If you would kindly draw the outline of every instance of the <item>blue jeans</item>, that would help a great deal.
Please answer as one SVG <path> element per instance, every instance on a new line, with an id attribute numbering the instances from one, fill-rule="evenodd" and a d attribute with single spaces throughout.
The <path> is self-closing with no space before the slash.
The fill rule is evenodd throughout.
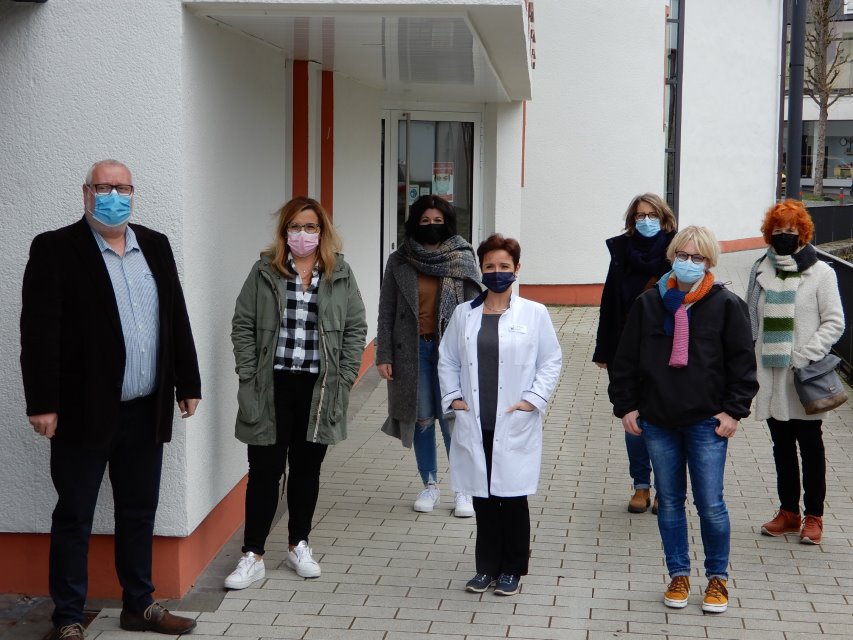
<path id="1" fill-rule="evenodd" d="M 649 489 L 651 485 L 651 477 L 652 467 L 645 440 L 642 436 L 638 436 L 625 432 L 625 440 L 629 463 L 629 473 L 633 481 L 633 485 L 634 489 Z"/>
<path id="2" fill-rule="evenodd" d="M 437 481 L 437 458 L 435 428 L 435 418 L 439 421 L 446 451 L 449 457 L 451 437 L 448 423 L 441 409 L 441 395 L 437 372 L 438 352 L 438 340 L 428 341 L 419 338 L 419 364 L 417 418 L 413 440 L 413 445 L 418 468 L 424 484 Z"/>
<path id="3" fill-rule="evenodd" d="M 640 418 L 639 423 L 655 472 L 657 495 L 659 500 L 658 524 L 670 577 L 690 575 L 690 563 L 686 512 L 687 470 L 689 466 L 693 496 L 700 522 L 701 535 L 705 554 L 705 572 L 707 578 L 717 577 L 728 579 L 728 565 L 730 545 L 730 519 L 723 496 L 723 483 L 728 441 L 714 432 L 720 422 L 712 417 L 700 422 L 675 428 L 657 427 Z"/>

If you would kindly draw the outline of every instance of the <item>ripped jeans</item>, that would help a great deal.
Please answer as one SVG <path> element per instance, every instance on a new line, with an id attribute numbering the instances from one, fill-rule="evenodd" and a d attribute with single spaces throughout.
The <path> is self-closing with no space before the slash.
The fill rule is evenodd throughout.
<path id="1" fill-rule="evenodd" d="M 441 394 L 439 385 L 437 368 L 438 356 L 438 340 L 429 341 L 419 338 L 419 362 L 417 418 L 413 440 L 413 445 L 418 469 L 424 484 L 437 481 L 437 452 L 435 430 L 435 421 L 437 417 L 440 426 L 446 450 L 449 456 L 451 437 L 448 423 L 441 409 Z"/>

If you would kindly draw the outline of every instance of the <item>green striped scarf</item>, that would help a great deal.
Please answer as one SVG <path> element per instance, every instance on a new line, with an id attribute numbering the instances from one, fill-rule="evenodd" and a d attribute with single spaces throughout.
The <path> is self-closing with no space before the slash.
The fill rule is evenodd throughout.
<path id="1" fill-rule="evenodd" d="M 770 248 L 766 254 L 775 268 L 776 276 L 773 280 L 773 286 L 766 288 L 763 322 L 763 334 L 762 363 L 764 367 L 789 368 L 793 345 L 795 304 L 796 294 L 802 275 L 794 258 L 790 255 L 779 256 Z"/>

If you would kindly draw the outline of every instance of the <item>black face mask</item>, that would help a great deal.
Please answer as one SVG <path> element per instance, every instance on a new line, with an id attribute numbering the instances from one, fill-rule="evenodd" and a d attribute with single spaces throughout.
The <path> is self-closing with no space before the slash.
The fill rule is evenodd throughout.
<path id="1" fill-rule="evenodd" d="M 429 224 L 419 225 L 416 232 L 415 238 L 421 245 L 432 245 L 441 243 L 446 238 L 446 227 L 444 223 L 439 223 L 437 224 Z"/>
<path id="2" fill-rule="evenodd" d="M 771 244 L 773 248 L 778 255 L 792 255 L 798 247 L 799 243 L 799 234 L 793 233 L 782 233 L 780 234 L 775 234 L 771 236 Z"/>

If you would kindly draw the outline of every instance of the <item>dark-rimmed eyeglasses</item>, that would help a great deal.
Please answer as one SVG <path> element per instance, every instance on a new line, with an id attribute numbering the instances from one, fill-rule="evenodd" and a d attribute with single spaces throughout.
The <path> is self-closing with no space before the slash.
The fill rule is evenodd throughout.
<path id="1" fill-rule="evenodd" d="M 699 254 L 689 254 L 685 252 L 679 252 L 681 251 L 675 253 L 675 259 L 682 262 L 686 262 L 688 259 L 695 264 L 703 264 L 707 258 Z"/>
<path id="2" fill-rule="evenodd" d="M 321 228 L 320 224 L 312 223 L 300 224 L 296 223 L 292 223 L 287 225 L 287 232 L 297 233 L 303 230 L 310 234 L 316 234 L 320 232 Z"/>
<path id="3" fill-rule="evenodd" d="M 122 196 L 131 196 L 134 192 L 134 186 L 127 184 L 116 184 L 116 185 L 105 183 L 91 184 L 89 186 L 92 191 L 98 195 L 106 195 L 111 193 L 114 188 L 118 194 Z"/>
<path id="4" fill-rule="evenodd" d="M 659 220 L 660 216 L 656 213 L 635 213 L 635 221 L 642 221 L 647 219 L 654 220 Z"/>

